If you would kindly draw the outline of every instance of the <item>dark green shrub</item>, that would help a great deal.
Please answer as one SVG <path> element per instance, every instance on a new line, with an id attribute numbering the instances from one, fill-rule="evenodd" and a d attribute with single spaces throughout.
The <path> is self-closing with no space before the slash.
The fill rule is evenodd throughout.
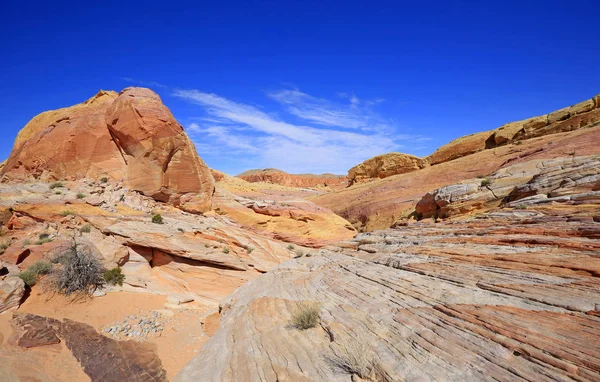
<path id="1" fill-rule="evenodd" d="M 489 177 L 484 179 L 481 182 L 481 187 L 487 187 L 491 185 L 492 183 L 491 179 Z"/>
<path id="2" fill-rule="evenodd" d="M 293 244 L 289 244 L 287 247 L 288 250 L 294 250 L 295 246 Z"/>
<path id="3" fill-rule="evenodd" d="M 71 210 L 66 209 L 68 210 L 63 210 L 60 214 L 65 217 L 67 216 L 74 215 L 74 212 Z"/>
<path id="4" fill-rule="evenodd" d="M 158 213 L 156 213 L 152 215 L 152 223 L 159 224 L 164 224 L 162 216 Z"/>
<path id="5" fill-rule="evenodd" d="M 229 254 L 230 250 L 229 247 L 225 247 L 223 250 L 223 253 L 228 254 Z"/>
<path id="6" fill-rule="evenodd" d="M 122 286 L 126 276 L 121 273 L 121 268 L 117 267 L 110 270 L 106 270 L 104 273 L 103 277 L 105 282 L 110 285 L 117 285 Z"/>
<path id="7" fill-rule="evenodd" d="M 102 177 L 100 180 L 101 183 L 107 183 L 108 181 L 108 177 Z"/>
<path id="8" fill-rule="evenodd" d="M 77 199 L 81 199 L 85 198 L 86 195 L 82 193 L 79 193 L 76 195 Z"/>
<path id="9" fill-rule="evenodd" d="M 51 189 L 59 188 L 63 188 L 64 186 L 65 185 L 61 182 L 54 182 L 56 183 L 52 183 L 49 187 Z"/>

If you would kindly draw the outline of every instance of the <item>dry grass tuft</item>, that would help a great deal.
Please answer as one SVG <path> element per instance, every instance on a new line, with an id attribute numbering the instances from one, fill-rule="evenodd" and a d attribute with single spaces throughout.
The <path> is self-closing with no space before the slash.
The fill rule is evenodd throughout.
<path id="1" fill-rule="evenodd" d="M 320 312 L 321 308 L 320 304 L 314 303 L 301 303 L 293 314 L 292 316 L 291 325 L 295 328 L 300 330 L 304 330 L 312 328 L 318 325 L 320 321 Z"/>

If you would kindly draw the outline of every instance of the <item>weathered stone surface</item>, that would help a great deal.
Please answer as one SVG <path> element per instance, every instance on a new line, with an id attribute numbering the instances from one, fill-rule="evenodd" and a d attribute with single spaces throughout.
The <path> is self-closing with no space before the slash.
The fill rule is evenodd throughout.
<path id="1" fill-rule="evenodd" d="M 14 316 L 12 323 L 17 333 L 17 345 L 24 347 L 32 347 L 55 344 L 60 342 L 59 338 L 63 340 L 68 348 L 79 362 L 92 381 L 167 381 L 166 373 L 152 345 L 131 341 L 118 341 L 98 334 L 94 328 L 86 324 L 67 319 L 61 321 L 29 314 Z"/>
<path id="2" fill-rule="evenodd" d="M 236 176 L 237 177 L 251 183 L 259 182 L 263 182 L 292 187 L 321 188 L 328 188 L 338 189 L 346 187 L 348 183 L 348 179 L 344 176 L 331 174 L 322 174 L 318 175 L 310 174 L 289 174 L 280 170 L 272 168 L 262 169 L 249 170 Z"/>
<path id="3" fill-rule="evenodd" d="M 560 158 L 544 161 L 539 160 L 527 162 L 506 167 L 496 172 L 486 179 L 471 179 L 460 184 L 445 186 L 425 195 L 417 204 L 415 210 L 419 217 L 426 218 L 434 216 L 444 218 L 467 213 L 485 208 L 492 208 L 508 202 L 512 202 L 528 197 L 539 196 L 535 200 L 540 203 L 539 197 L 543 197 L 545 203 L 556 201 L 555 197 L 568 195 L 565 201 L 576 201 L 584 197 L 589 197 L 596 194 L 590 192 L 600 177 L 600 157 L 576 157 Z"/>
<path id="4" fill-rule="evenodd" d="M 425 158 L 429 164 L 434 165 L 449 161 L 487 149 L 486 148 L 486 143 L 492 135 L 492 131 L 485 131 L 458 138 L 439 148 L 432 154 L 426 158 Z"/>
<path id="5" fill-rule="evenodd" d="M 18 308 L 19 305 L 23 297 L 25 290 L 25 286 L 24 282 L 20 278 L 12 276 L 8 276 L 0 280 L 0 313 L 10 310 Z"/>
<path id="6" fill-rule="evenodd" d="M 571 219 L 570 213 L 559 206 L 541 211 L 497 211 L 482 218 L 434 224 L 419 223 L 405 227 L 359 235 L 355 239 L 299 259 L 291 260 L 241 288 L 221 305 L 221 323 L 215 334 L 203 347 L 198 356 L 179 373 L 175 381 L 349 381 L 351 372 L 339 370 L 339 354 L 352 353 L 377 365 L 367 374 L 374 380 L 458 380 L 462 381 L 515 380 L 543 381 L 564 380 L 594 381 L 600 379 L 600 308 L 595 291 L 599 289 L 600 259 L 597 255 L 600 245 L 594 235 L 600 231 L 594 224 Z M 314 328 L 301 331 L 291 327 L 290 320 L 301 302 L 321 303 L 320 321 Z M 581 204 L 574 210 L 582 219 L 597 210 L 597 205 Z"/>
<path id="7" fill-rule="evenodd" d="M 369 159 L 356 166 L 349 170 L 348 177 L 351 185 L 377 178 L 385 178 L 393 175 L 402 174 L 415 171 L 424 168 L 427 164 L 426 160 L 412 155 L 393 152 L 377 156 Z"/>
<path id="8" fill-rule="evenodd" d="M 40 114 L 32 119 L 17 136 L 12 152 L 0 174 L 5 181 L 38 178 L 44 179 L 85 178 L 98 179 L 105 176 L 113 180 L 122 180 L 126 186 L 158 200 L 172 203 L 192 212 L 208 211 L 211 206 L 211 198 L 214 188 L 212 176 L 204 163 L 198 156 L 187 135 L 155 93 L 148 89 L 140 88 L 127 88 L 120 93 L 100 91 L 96 96 L 81 104 Z"/>

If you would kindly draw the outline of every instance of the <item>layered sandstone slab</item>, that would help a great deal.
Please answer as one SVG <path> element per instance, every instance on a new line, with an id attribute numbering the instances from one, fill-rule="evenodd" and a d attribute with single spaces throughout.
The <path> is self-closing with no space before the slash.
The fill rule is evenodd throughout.
<path id="1" fill-rule="evenodd" d="M 348 183 L 348 179 L 344 176 L 331 174 L 322 174 L 318 175 L 310 174 L 289 174 L 280 170 L 272 168 L 262 169 L 250 170 L 235 176 L 251 183 L 259 182 L 263 182 L 292 187 L 319 188 L 328 188 L 338 189 L 346 187 Z"/>
<path id="2" fill-rule="evenodd" d="M 485 381 L 494 380 L 552 381 L 559 380 L 595 381 L 600 379 L 600 308 L 595 291 L 600 289 L 599 226 L 589 220 L 598 210 L 598 204 L 579 204 L 576 209 L 563 209 L 561 205 L 541 211 L 497 211 L 483 217 L 459 222 L 415 225 L 363 234 L 330 250 L 314 251 L 311 257 L 291 260 L 241 288 L 221 305 L 221 324 L 215 334 L 204 346 L 198 356 L 179 373 L 175 381 L 342 381 L 359 380 L 358 376 L 376 381 L 429 380 Z M 313 328 L 301 331 L 292 327 L 291 319 L 302 303 L 320 304 L 320 322 Z M 361 359 L 373 366 L 360 369 Z"/>
<path id="3" fill-rule="evenodd" d="M 432 154 L 426 158 L 430 164 L 434 165 L 472 154 L 482 150 L 493 148 L 502 145 L 555 133 L 571 131 L 596 125 L 600 123 L 600 94 L 590 99 L 579 103 L 575 105 L 552 112 L 548 114 L 506 124 L 496 129 L 461 137 L 439 148 Z"/>
<path id="4" fill-rule="evenodd" d="M 412 155 L 394 152 L 373 157 L 350 169 L 348 173 L 348 177 L 351 185 L 358 183 L 367 181 L 378 178 L 385 178 L 390 176 L 412 172 L 423 168 L 427 166 L 426 160 Z"/>
<path id="5" fill-rule="evenodd" d="M 214 184 L 208 168 L 198 156 L 193 145 L 182 128 L 156 93 L 144 88 L 127 88 L 120 93 L 100 91 L 97 95 L 83 103 L 70 107 L 43 113 L 33 118 L 18 134 L 11 154 L 0 172 L 0 176 L 6 181 L 21 180 L 35 178 L 51 180 L 107 177 L 114 180 L 121 180 L 128 187 L 160 201 L 172 203 L 192 212 L 202 212 L 210 209 Z"/>

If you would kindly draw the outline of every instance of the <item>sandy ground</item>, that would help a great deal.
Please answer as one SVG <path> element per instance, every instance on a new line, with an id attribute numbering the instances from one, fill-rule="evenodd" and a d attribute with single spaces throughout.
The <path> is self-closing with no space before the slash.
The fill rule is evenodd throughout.
<path id="1" fill-rule="evenodd" d="M 202 322 L 207 313 L 213 313 L 194 309 L 165 309 L 166 296 L 127 292 L 111 292 L 103 296 L 75 302 L 60 295 L 51 296 L 34 287 L 31 294 L 16 312 L 23 313 L 29 313 L 59 319 L 67 318 L 91 325 L 97 330 L 103 334 L 106 327 L 122 321 L 126 316 L 151 314 L 154 310 L 159 310 L 167 318 L 164 330 L 159 336 L 146 339 L 150 343 L 155 344 L 160 358 L 170 380 L 196 355 L 209 336 L 204 332 Z M 3 344 L 12 332 L 9 322 L 13 314 L 0 314 L 0 339 Z M 60 349 L 59 344 L 35 350 L 58 353 L 70 353 L 65 349 Z M 207 321 L 208 331 L 212 334 L 218 322 L 212 314 Z M 61 354 L 61 362 L 76 362 L 71 354 Z M 59 373 L 58 380 L 64 380 Z M 25 352 L 29 352 L 36 349 L 30 349 Z"/>

